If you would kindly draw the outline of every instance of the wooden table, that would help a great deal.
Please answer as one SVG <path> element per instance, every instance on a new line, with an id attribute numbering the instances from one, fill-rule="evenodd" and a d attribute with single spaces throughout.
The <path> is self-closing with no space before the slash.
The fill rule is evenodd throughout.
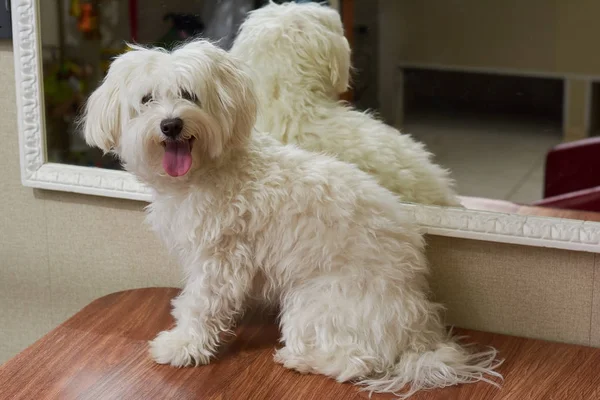
<path id="1" fill-rule="evenodd" d="M 237 337 L 224 346 L 219 359 L 207 366 L 179 369 L 153 363 L 147 353 L 147 341 L 172 324 L 169 301 L 179 290 L 170 288 L 148 288 L 117 293 L 98 299 L 24 351 L 0 367 L 0 398 L 13 400 L 68 399 L 154 399 L 287 400 L 368 399 L 368 394 L 349 384 L 339 384 L 323 376 L 301 375 L 285 369 L 271 360 L 276 345 L 279 331 L 273 321 L 254 313 L 245 319 L 237 331 Z M 556 399 L 600 399 L 600 349 L 553 343 L 479 332 L 461 330 L 482 345 L 494 345 L 506 360 L 499 370 L 506 376 L 502 390 L 482 383 L 466 385 L 419 393 L 411 398 L 415 400 L 490 399 L 539 400 Z M 373 395 L 372 399 L 392 399 L 391 395 Z"/>

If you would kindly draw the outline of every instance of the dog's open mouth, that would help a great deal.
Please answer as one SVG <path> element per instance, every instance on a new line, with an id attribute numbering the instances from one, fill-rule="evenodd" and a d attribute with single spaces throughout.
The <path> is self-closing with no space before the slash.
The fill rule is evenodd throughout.
<path id="1" fill-rule="evenodd" d="M 194 139 L 181 140 L 175 140 L 169 139 L 161 143 L 165 150 L 162 164 L 164 169 L 167 174 L 173 177 L 177 177 L 185 175 L 191 167 L 192 163 L 192 156 L 191 151 Z"/>

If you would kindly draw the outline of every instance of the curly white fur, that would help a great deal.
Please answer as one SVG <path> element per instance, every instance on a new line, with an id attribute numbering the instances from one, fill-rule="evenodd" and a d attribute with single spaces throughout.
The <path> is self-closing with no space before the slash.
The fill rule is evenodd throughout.
<path id="1" fill-rule="evenodd" d="M 292 2 L 279 5 L 273 3 L 252 12 L 243 24 L 231 50 L 232 54 L 244 60 L 254 72 L 259 100 L 258 129 L 269 133 L 284 143 L 296 144 L 307 150 L 332 154 L 345 161 L 356 164 L 360 169 L 375 176 L 380 184 L 399 195 L 403 201 L 437 205 L 454 206 L 461 205 L 453 189 L 454 184 L 447 171 L 432 162 L 432 156 L 421 143 L 378 120 L 372 114 L 360 112 L 339 101 L 339 95 L 349 87 L 350 48 L 344 34 L 339 14 L 331 8 L 314 3 L 298 4 Z"/>
<path id="2" fill-rule="evenodd" d="M 84 131 L 87 143 L 118 154 L 127 169 L 153 189 L 153 200 L 148 209 L 148 222 L 184 266 L 186 281 L 182 293 L 173 302 L 176 327 L 161 333 L 150 343 L 151 355 L 157 362 L 180 367 L 208 363 L 218 349 L 220 332 L 229 331 L 251 298 L 280 305 L 282 340 L 286 345 L 275 354 L 275 361 L 298 371 L 324 374 L 341 381 L 358 381 L 373 391 L 397 391 L 405 388 L 407 395 L 421 388 L 439 387 L 500 376 L 495 370 L 495 350 L 472 354 L 447 335 L 439 316 L 440 306 L 428 301 L 423 238 L 394 195 L 357 167 L 328 157 L 281 144 L 267 135 L 251 134 L 255 121 L 256 101 L 251 81 L 236 59 L 206 41 L 196 41 L 172 52 L 137 47 L 116 59 L 103 83 L 92 95 L 85 110 Z M 191 141 L 192 168 L 182 176 L 170 176 L 161 162 L 170 140 Z M 184 127 L 177 138 L 168 138 L 161 130 L 160 121 L 180 117 Z"/>

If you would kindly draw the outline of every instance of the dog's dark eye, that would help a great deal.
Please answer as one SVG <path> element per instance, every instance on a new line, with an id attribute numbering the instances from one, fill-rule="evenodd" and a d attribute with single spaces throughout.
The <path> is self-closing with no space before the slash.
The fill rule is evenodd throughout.
<path id="1" fill-rule="evenodd" d="M 184 99 L 197 104 L 198 100 L 197 96 L 193 93 L 183 90 L 181 93 L 181 97 Z"/>
<path id="2" fill-rule="evenodd" d="M 153 98 L 151 94 L 146 94 L 148 95 L 143 96 L 141 102 L 144 106 L 145 105 L 151 101 L 153 100 Z"/>

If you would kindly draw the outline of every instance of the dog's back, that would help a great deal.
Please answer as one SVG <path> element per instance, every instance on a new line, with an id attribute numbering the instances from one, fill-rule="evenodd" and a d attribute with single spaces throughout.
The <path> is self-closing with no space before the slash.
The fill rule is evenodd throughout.
<path id="1" fill-rule="evenodd" d="M 448 171 L 433 163 L 432 156 L 421 143 L 385 124 L 371 114 L 360 112 L 339 101 L 339 96 L 349 87 L 350 49 L 344 34 L 339 14 L 330 8 L 314 4 L 304 5 L 290 3 L 285 5 L 272 4 L 251 13 L 242 26 L 231 52 L 246 62 L 254 75 L 259 101 L 257 127 L 259 131 L 267 132 L 284 143 L 293 143 L 311 151 L 324 152 L 335 156 L 344 161 L 353 163 L 363 170 L 375 176 L 381 184 L 398 195 L 403 201 L 427 204 L 454 206 L 461 205 L 453 189 L 454 185 Z"/>

